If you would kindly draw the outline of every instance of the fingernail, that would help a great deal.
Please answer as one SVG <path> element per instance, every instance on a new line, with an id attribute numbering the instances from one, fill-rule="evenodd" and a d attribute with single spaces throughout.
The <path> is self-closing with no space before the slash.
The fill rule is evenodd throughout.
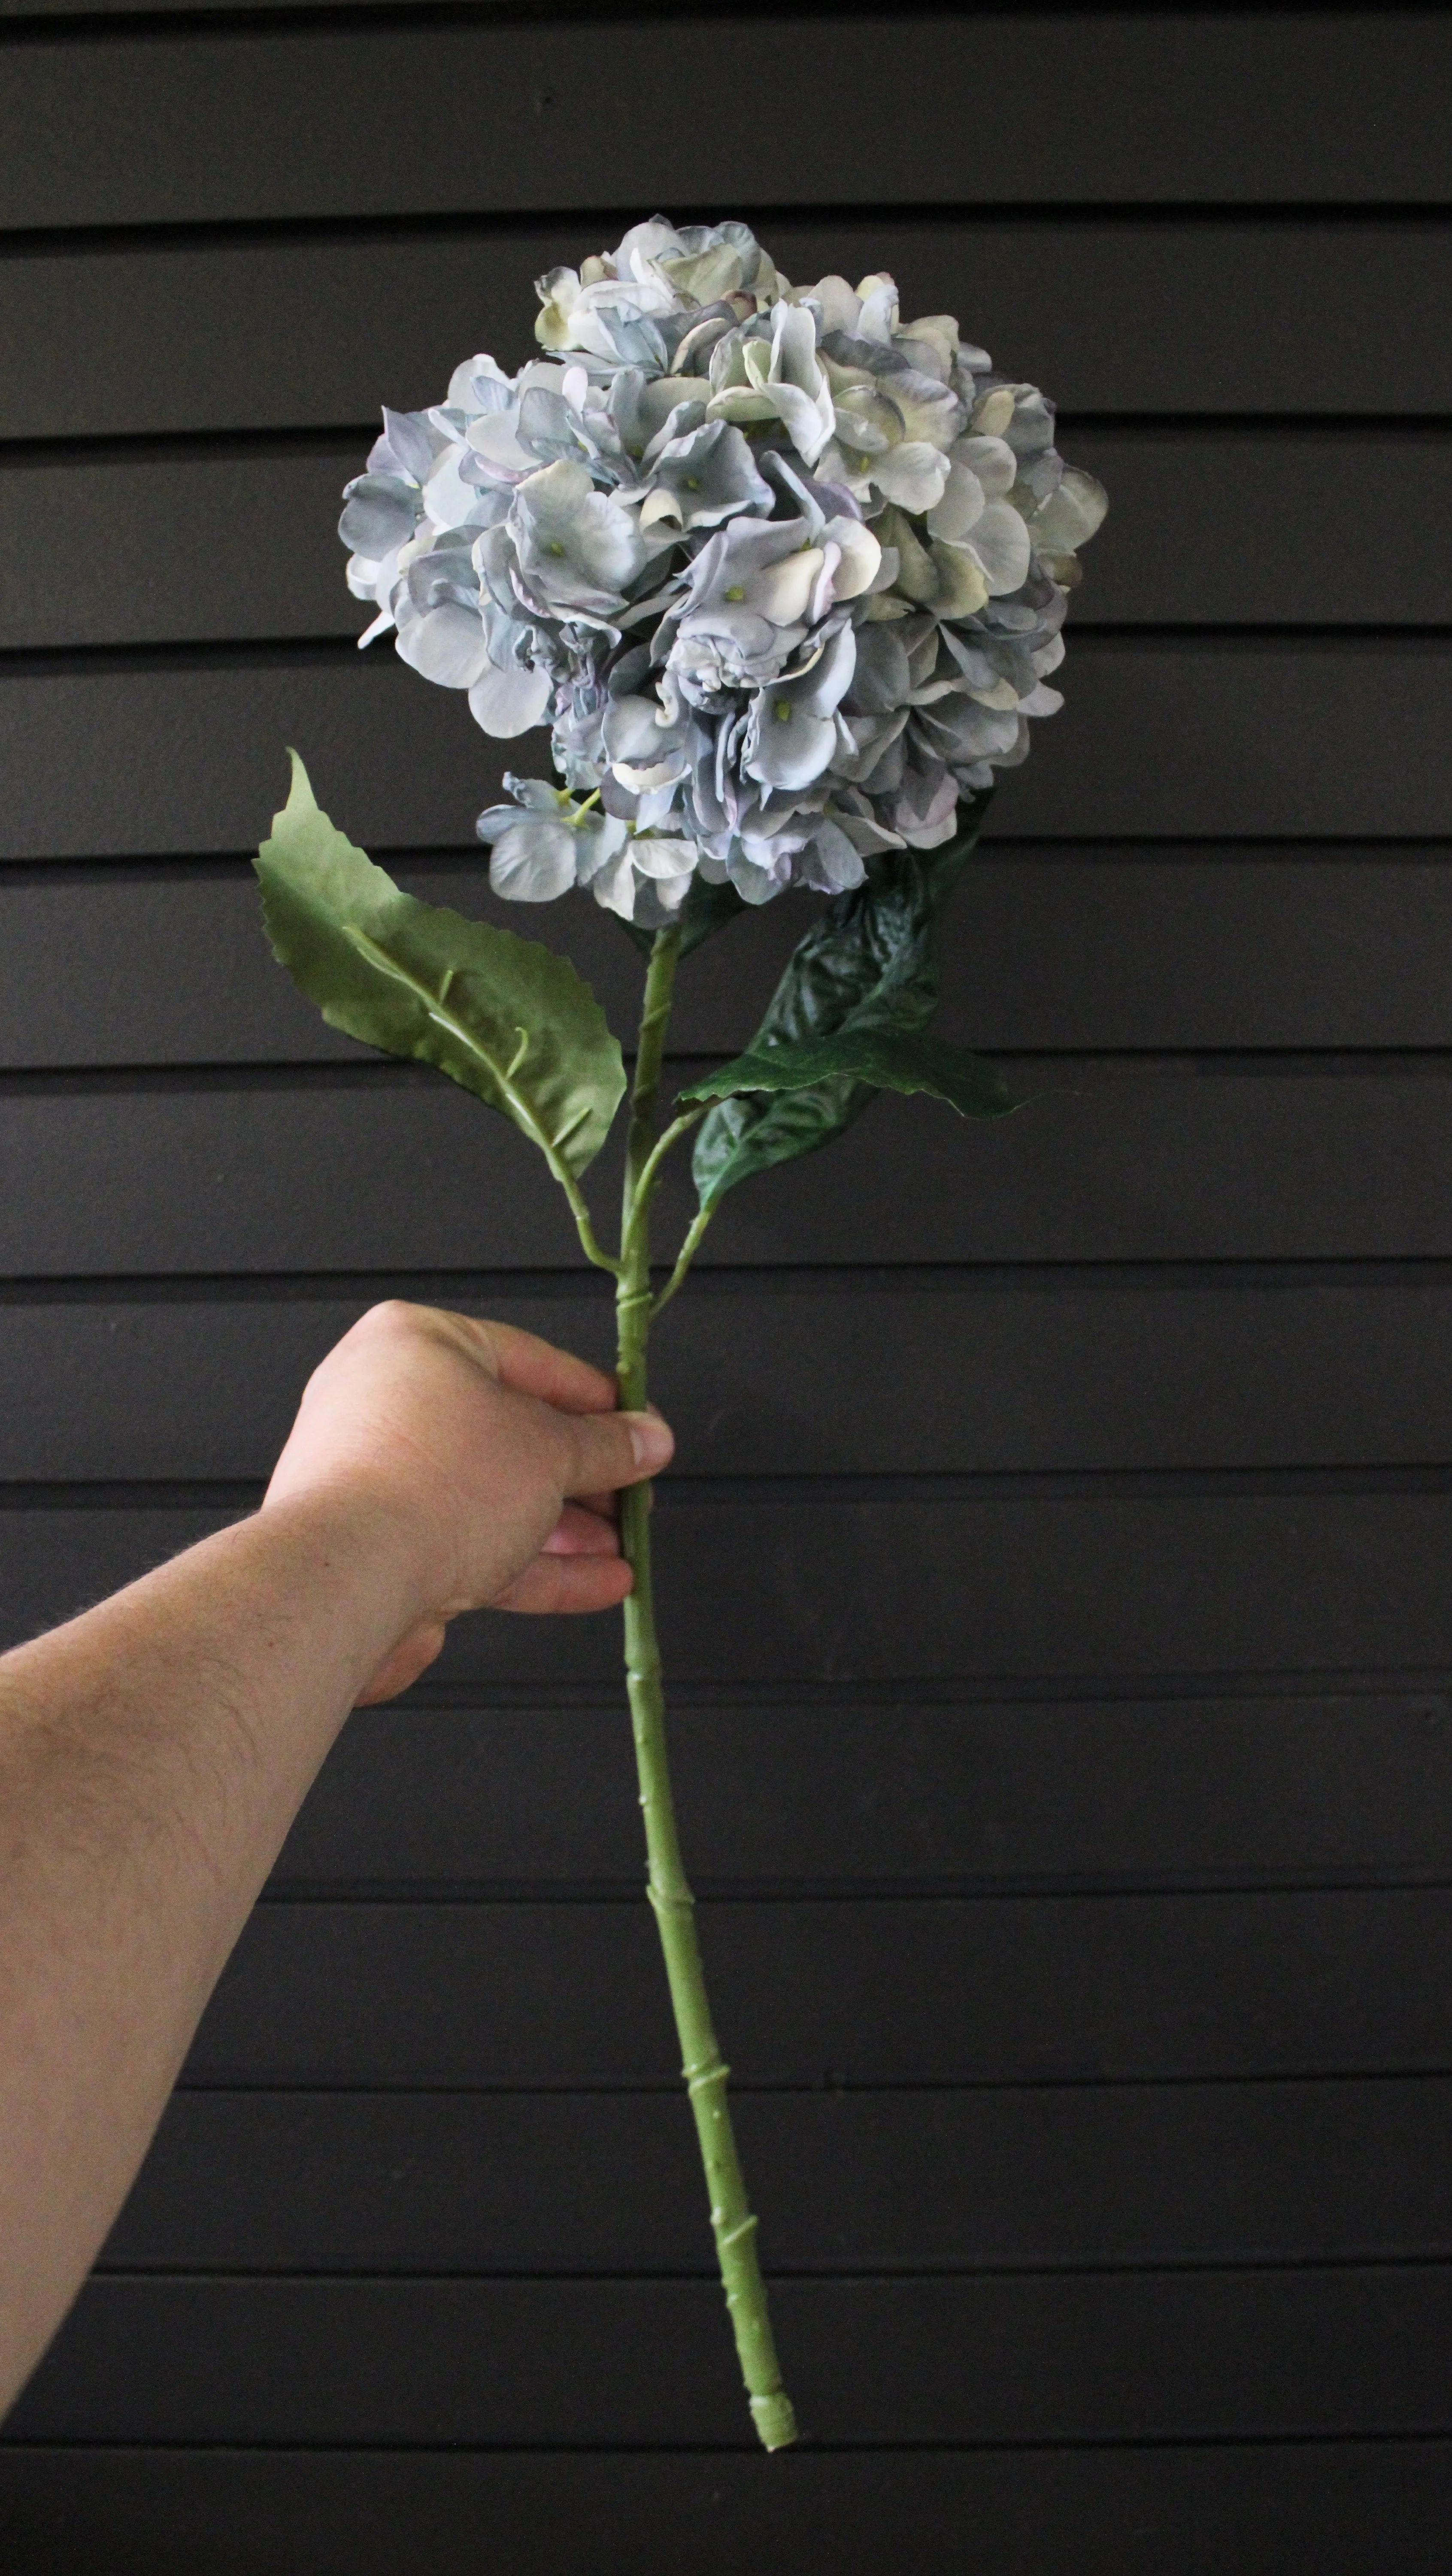
<path id="1" fill-rule="evenodd" d="M 648 1412 L 627 1417 L 633 1457 L 637 1466 L 651 1471 L 665 1464 L 673 1452 L 673 1436 L 664 1421 L 652 1406 Z"/>

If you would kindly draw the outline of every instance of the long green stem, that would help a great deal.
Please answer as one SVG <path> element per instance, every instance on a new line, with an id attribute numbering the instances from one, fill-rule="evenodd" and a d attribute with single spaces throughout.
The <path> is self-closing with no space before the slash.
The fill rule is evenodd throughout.
<path id="1" fill-rule="evenodd" d="M 755 2218 L 750 2211 L 727 2100 L 727 2074 L 711 2019 L 690 1890 L 681 1856 L 667 1761 L 662 1670 L 653 1605 L 648 1488 L 636 1487 L 622 1497 L 622 1546 L 634 1573 L 634 1588 L 624 1604 L 625 1660 L 648 1856 L 647 1890 L 660 1934 L 690 2102 L 706 2174 L 718 2261 L 753 2419 L 764 2447 L 773 2451 L 796 2439 L 796 2423 L 777 2362 L 757 2252 Z M 649 1244 L 649 1201 L 660 1162 L 654 1151 L 656 1103 L 680 940 L 679 930 L 657 934 L 647 976 L 629 1128 L 622 1236 L 625 1269 L 617 1293 L 621 1403 L 638 1409 L 646 1399 L 646 1349 L 652 1313 Z"/>

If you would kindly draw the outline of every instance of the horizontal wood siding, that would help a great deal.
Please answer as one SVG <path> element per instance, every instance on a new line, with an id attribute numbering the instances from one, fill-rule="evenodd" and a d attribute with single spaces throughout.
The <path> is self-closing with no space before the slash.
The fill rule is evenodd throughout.
<path id="1" fill-rule="evenodd" d="M 792 277 L 889 265 L 909 310 L 960 309 L 1000 364 L 1043 381 L 1066 412 L 1420 422 L 1452 412 L 1452 351 L 1442 330 L 1452 252 L 1444 214 L 1163 217 L 1044 211 L 1034 216 L 869 216 L 762 220 L 778 263 Z M 460 353 L 484 345 L 513 367 L 533 352 L 531 277 L 582 254 L 581 241 L 615 236 L 614 219 L 513 228 L 482 219 L 404 228 L 323 225 L 294 232 L 160 229 L 135 246 L 90 238 L 23 240 L 0 266 L 0 329 L 13 362 L 0 389 L 0 437 L 77 444 L 82 439 L 358 427 L 360 457 L 384 399 L 398 408 L 437 400 Z M 72 352 L 81 347 L 90 359 L 82 413 Z M 965 152 L 944 179 L 958 187 L 973 156 Z M 1307 551 L 1320 556 L 1327 532 L 1317 527 Z"/>
<path id="2" fill-rule="evenodd" d="M 994 1128 L 889 1099 L 835 1148 L 728 1201 L 660 1343 L 657 1390 L 681 1437 L 657 1519 L 681 1809 L 784 2350 L 810 2442 L 769 2463 L 746 2447 L 647 1909 L 613 1623 L 467 1619 L 415 1695 L 354 1719 L 308 1800 L 206 2015 L 152 2154 L 84 2295 L 0 2441 L 0 2563 L 32 2576 L 943 2576 L 1442 2576 L 1452 2504 L 1452 875 L 1452 353 L 1447 20 L 1419 11 L 636 12 L 330 0 L 252 9 L 0 0 L 0 1639 L 27 1636 L 253 1505 L 309 1368 L 365 1305 L 393 1293 L 501 1315 L 605 1358 L 608 1306 L 524 1148 L 464 1095 L 329 1033 L 267 958 L 248 863 L 298 744 L 336 817 L 428 899 L 493 912 L 473 819 L 544 741 L 500 747 L 359 632 L 334 525 L 383 403 L 431 402 L 466 350 L 528 355 L 535 274 L 615 238 L 648 186 L 669 213 L 747 213 L 790 276 L 891 267 L 909 310 L 945 310 L 1060 403 L 1064 446 L 1113 496 L 1071 616 L 1065 709 L 1002 789 L 947 926 L 943 1030 L 996 1059 L 1023 1107 Z M 682 976 L 677 1075 L 738 1049 L 811 909 L 788 899 L 707 946 Z M 574 953 L 623 1031 L 639 968 L 618 927 L 582 898 L 525 925 Z"/>
<path id="3" fill-rule="evenodd" d="M 1092 593 L 1097 627 L 1178 621 L 1190 595 L 1209 624 L 1339 624 L 1354 599 L 1357 624 L 1413 628 L 1445 622 L 1451 566 L 1452 442 L 1441 432 L 1334 425 L 1276 432 L 1254 426 L 1172 430 L 1098 425 L 1073 432 L 1074 458 L 1111 486 L 1124 522 Z M 72 449 L 63 461 L 0 461 L 0 543 L 8 568 L 0 612 L 0 650 L 37 650 L 303 638 L 358 637 L 372 613 L 340 584 L 336 522 L 340 489 L 359 470 L 361 438 L 283 432 L 250 448 L 211 440 L 160 458 Z M 1336 530 L 1336 545 L 1308 559 L 1299 531 L 1315 515 Z M 104 588 L 90 580 L 91 561 L 104 544 L 109 571 Z"/>
<path id="4" fill-rule="evenodd" d="M 241 2281 L 197 2276 L 93 2281 L 67 2325 L 55 2368 L 32 2383 L 11 2421 L 16 2438 L 173 2442 L 323 2443 L 731 2447 L 740 2403 L 730 2351 L 719 2339 L 719 2285 L 705 2281 L 316 2280 L 297 2276 Z M 1395 2438 L 1422 2433 L 1437 2417 L 1452 2356 L 1452 2278 L 1444 2265 L 1201 2270 L 774 2282 L 773 2313 L 793 2355 L 805 2427 L 818 2442 L 853 2446 L 1092 2441 L 1329 2436 L 1357 2428 Z"/>
<path id="5" fill-rule="evenodd" d="M 318 795 L 353 836 L 377 848 L 472 847 L 476 813 L 499 797 L 502 773 L 522 756 L 483 742 L 454 693 L 420 686 L 395 656 L 363 660 L 344 644 L 251 654 L 234 669 L 217 653 L 71 667 L 68 658 L 0 671 L 0 753 L 9 786 L 0 828 L 0 859 L 145 857 L 239 851 L 255 840 L 286 791 L 285 745 L 291 733 L 305 754 Z M 1452 672 L 1452 641 L 1402 635 L 1387 639 L 1215 636 L 1149 640 L 1123 634 L 1079 638 L 1062 711 L 995 819 L 1029 837 L 1178 838 L 1191 818 L 1206 838 L 1442 837 L 1448 825 L 1439 767 Z M 83 767 L 67 754 L 78 739 L 92 748 Z M 1162 747 L 1153 767 L 1143 757 L 1148 740 Z"/>
<path id="6" fill-rule="evenodd" d="M 426 142 L 398 107 L 421 78 L 419 39 L 406 27 L 148 33 L 125 45 L 33 42 L 14 56 L 7 84 L 2 221 L 14 229 L 481 211 L 530 213 L 631 203 L 640 187 L 640 133 L 652 133 L 652 180 L 662 199 L 779 204 L 786 172 L 794 203 L 886 207 L 959 201 L 1242 201 L 1440 202 L 1445 185 L 1445 91 L 1452 74 L 1452 41 L 1437 20 L 1328 19 L 1312 39 L 1303 21 L 1047 18 L 1032 10 L 994 30 L 990 48 L 970 18 L 889 13 L 828 23 L 773 16 L 766 82 L 761 29 L 725 14 L 677 25 L 667 46 L 649 24 L 434 27 L 426 40 L 431 109 Z M 802 129 L 800 99 L 826 87 L 832 110 Z M 682 94 L 710 100 L 711 115 L 684 121 L 675 112 Z M 1207 89 L 1224 104 L 1214 121 L 1204 115 Z"/>

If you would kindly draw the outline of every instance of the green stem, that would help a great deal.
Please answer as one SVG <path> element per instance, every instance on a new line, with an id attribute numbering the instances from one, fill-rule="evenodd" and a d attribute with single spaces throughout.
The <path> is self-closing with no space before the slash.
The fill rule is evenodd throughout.
<path id="1" fill-rule="evenodd" d="M 648 1855 L 647 1891 L 659 1928 L 690 2102 L 706 2174 L 720 2271 L 754 2424 L 768 2451 L 795 2440 L 796 2424 L 777 2363 L 756 2247 L 756 2221 L 750 2210 L 727 2102 L 727 2072 L 713 2027 L 696 1930 L 693 1899 L 682 1862 L 667 1761 L 662 1670 L 653 1605 L 648 1487 L 635 1487 L 621 1496 L 622 1547 L 634 1575 L 634 1588 L 624 1604 L 625 1661 Z M 648 969 L 630 1116 L 622 1234 L 625 1268 L 617 1292 L 620 1401 L 634 1410 L 646 1400 L 646 1348 L 652 1313 L 649 1246 L 649 1202 L 660 1163 L 655 1151 L 655 1111 L 680 940 L 679 929 L 657 934 Z"/>
<path id="2" fill-rule="evenodd" d="M 648 1231 L 648 1211 L 658 1185 L 662 1165 L 667 1154 L 699 1121 L 704 1114 L 703 1108 L 698 1107 L 676 1117 L 653 1144 L 635 1180 L 630 1205 L 629 1228 L 632 1235 L 644 1226 Z M 622 1246 L 625 1258 L 629 1259 L 630 1245 L 627 1239 Z"/>
<path id="3" fill-rule="evenodd" d="M 655 1319 L 674 1296 L 684 1281 L 706 1229 L 715 1211 L 715 1204 L 711 1203 L 699 1209 L 687 1232 L 674 1268 L 666 1284 L 655 1295 L 651 1309 L 651 1321 Z"/>
<path id="4" fill-rule="evenodd" d="M 576 1224 L 580 1241 L 587 1258 L 597 1267 L 609 1272 L 619 1281 L 623 1275 L 623 1263 L 603 1250 L 595 1236 L 588 1206 L 573 1179 L 563 1168 L 554 1168 L 554 1176 L 561 1181 Z"/>

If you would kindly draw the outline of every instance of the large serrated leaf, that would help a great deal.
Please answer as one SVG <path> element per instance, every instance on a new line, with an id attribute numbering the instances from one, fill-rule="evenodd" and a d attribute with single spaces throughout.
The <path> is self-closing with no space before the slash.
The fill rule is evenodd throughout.
<path id="1" fill-rule="evenodd" d="M 507 1117 L 575 1178 L 587 1169 L 606 1139 L 626 1081 L 621 1051 L 591 990 L 568 961 L 536 942 L 409 896 L 339 832 L 316 804 L 303 762 L 293 752 L 291 791 L 254 863 L 262 886 L 265 924 L 275 955 L 332 1026 L 379 1048 L 430 1063 Z"/>
<path id="2" fill-rule="evenodd" d="M 990 790 L 971 801 L 963 830 L 953 843 L 931 851 L 907 851 L 869 863 L 867 883 L 835 901 L 798 943 L 747 1054 L 753 1057 L 831 1037 L 918 1036 L 926 1027 L 938 1002 L 938 927 L 944 906 L 976 843 L 990 799 Z M 710 1206 L 751 1174 L 817 1149 L 843 1131 L 874 1099 L 884 1084 L 845 1067 L 806 1088 L 740 1094 L 719 1101 L 701 1124 L 692 1165 L 702 1207 Z"/>
<path id="3" fill-rule="evenodd" d="M 791 1093 L 812 1090 L 840 1076 L 903 1093 L 926 1093 L 944 1100 L 965 1116 L 994 1117 L 1010 1113 L 1016 1104 L 996 1070 L 971 1052 L 932 1037 L 869 1029 L 751 1049 L 681 1091 L 684 1101 L 718 1100 L 756 1092 Z"/>

